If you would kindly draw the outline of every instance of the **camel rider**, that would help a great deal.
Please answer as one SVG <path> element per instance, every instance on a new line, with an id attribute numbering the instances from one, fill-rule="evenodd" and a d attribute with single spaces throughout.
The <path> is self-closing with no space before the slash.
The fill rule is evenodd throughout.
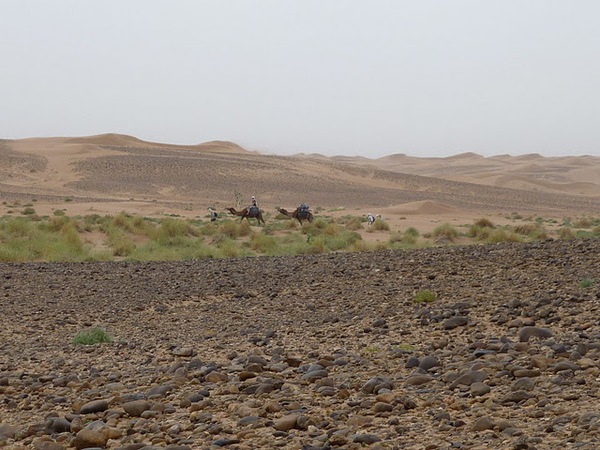
<path id="1" fill-rule="evenodd" d="M 298 210 L 301 211 L 308 211 L 310 209 L 308 204 L 304 203 L 303 203 L 299 205 Z"/>
<path id="2" fill-rule="evenodd" d="M 257 197 L 253 196 L 251 198 L 251 206 L 256 207 L 258 207 L 256 198 Z"/>
<path id="3" fill-rule="evenodd" d="M 218 212 L 211 208 L 209 208 L 211 222 L 212 222 L 216 221 L 218 217 Z"/>

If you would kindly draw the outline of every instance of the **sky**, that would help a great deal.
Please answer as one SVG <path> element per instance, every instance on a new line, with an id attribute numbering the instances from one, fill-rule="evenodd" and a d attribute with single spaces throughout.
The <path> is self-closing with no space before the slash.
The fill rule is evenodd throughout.
<path id="1" fill-rule="evenodd" d="M 471 151 L 485 156 L 537 153 L 547 156 L 600 155 L 600 1 L 594 0 L 93 0 L 0 0 L 0 139 L 123 133 L 145 140 L 176 144 L 194 144 L 215 140 L 227 140 L 261 153 L 286 155 L 300 153 L 376 157 L 398 153 L 426 157 L 448 156 Z"/>

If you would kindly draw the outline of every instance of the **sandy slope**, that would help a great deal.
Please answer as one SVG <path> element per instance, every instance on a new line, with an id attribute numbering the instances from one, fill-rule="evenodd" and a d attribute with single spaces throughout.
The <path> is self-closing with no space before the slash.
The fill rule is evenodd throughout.
<path id="1" fill-rule="evenodd" d="M 327 158 L 319 155 L 298 155 L 291 157 L 263 155 L 247 151 L 233 143 L 219 141 L 189 146 L 145 142 L 130 136 L 107 134 L 88 137 L 43 138 L 0 141 L 0 196 L 5 203 L 0 206 L 0 214 L 35 200 L 35 210 L 41 214 L 50 214 L 55 209 L 65 209 L 68 214 L 113 213 L 123 210 L 148 215 L 177 214 L 188 217 L 203 217 L 209 205 L 223 211 L 240 199 L 242 204 L 248 202 L 251 195 L 257 195 L 262 209 L 273 214 L 277 206 L 291 208 L 303 201 L 331 215 L 379 213 L 396 226 L 431 226 L 441 221 L 464 221 L 483 216 L 493 216 L 498 221 L 512 212 L 560 218 L 566 215 L 595 215 L 600 209 L 600 158 L 590 156 L 551 158 L 534 155 L 515 157 L 505 155 L 488 158 L 469 153 L 446 158 L 416 158 L 403 155 L 392 155 L 377 159 L 342 157 Z"/>

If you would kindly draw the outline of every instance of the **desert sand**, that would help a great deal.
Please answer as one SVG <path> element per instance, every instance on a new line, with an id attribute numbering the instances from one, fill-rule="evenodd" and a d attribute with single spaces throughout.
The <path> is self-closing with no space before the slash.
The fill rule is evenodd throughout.
<path id="1" fill-rule="evenodd" d="M 537 155 L 484 157 L 469 153 L 446 158 L 417 158 L 399 154 L 377 159 L 338 157 L 329 158 L 319 155 L 274 156 L 247 151 L 233 143 L 219 141 L 190 146 L 184 146 L 145 142 L 130 136 L 108 134 L 96 136 L 73 138 L 47 138 L 0 141 L 0 196 L 5 203 L 0 206 L 0 214 L 5 214 L 13 201 L 29 202 L 34 199 L 38 214 L 51 214 L 54 209 L 63 209 L 69 215 L 112 214 L 124 211 L 151 216 L 175 214 L 185 217 L 205 217 L 208 206 L 224 212 L 226 207 L 235 206 L 238 196 L 248 205 L 251 195 L 256 195 L 263 210 L 274 213 L 277 206 L 292 209 L 303 201 L 331 215 L 380 213 L 396 228 L 415 226 L 424 233 L 440 222 L 464 223 L 483 216 L 489 217 L 500 225 L 510 213 L 560 219 L 566 216 L 596 215 L 600 209 L 600 158 L 590 156 L 550 158 Z"/>
<path id="2" fill-rule="evenodd" d="M 595 449 L 600 447 L 600 321 L 600 243 L 599 239 L 548 240 L 531 243 L 437 247 L 417 250 L 164 262 L 112 262 L 0 264 L 0 446 L 12 450 L 116 449 L 323 449 Z M 166 214 L 205 218 L 209 205 L 221 211 L 235 203 L 237 193 L 246 199 L 255 194 L 266 211 L 305 202 L 327 215 L 380 213 L 396 228 L 414 226 L 423 231 L 441 222 L 462 223 L 486 216 L 498 224 L 512 213 L 558 219 L 569 216 L 599 216 L 598 158 L 482 157 L 470 154 L 441 159 L 420 159 L 397 155 L 377 160 L 300 155 L 289 157 L 257 154 L 225 141 L 189 146 L 147 143 L 128 136 L 106 135 L 83 138 L 30 139 L 0 142 L 0 212 L 32 202 L 39 215 L 62 209 L 69 215 L 110 214 L 122 211 L 160 217 Z M 73 345 L 74 335 L 97 326 L 109 332 L 113 342 L 91 346 Z M 435 295 L 427 302 L 418 300 L 425 290 Z"/>

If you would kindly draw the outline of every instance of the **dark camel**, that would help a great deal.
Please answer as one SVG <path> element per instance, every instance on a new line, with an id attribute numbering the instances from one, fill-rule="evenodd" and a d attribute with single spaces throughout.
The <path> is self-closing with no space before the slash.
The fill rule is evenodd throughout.
<path id="1" fill-rule="evenodd" d="M 263 218 L 262 213 L 257 207 L 246 207 L 240 211 L 238 211 L 233 208 L 227 208 L 232 214 L 237 216 L 241 216 L 240 223 L 245 217 L 249 223 L 249 218 L 256 218 L 259 226 L 261 223 L 266 224 Z"/>
<path id="2" fill-rule="evenodd" d="M 313 221 L 314 217 L 311 211 L 307 209 L 303 209 L 297 208 L 291 213 L 286 210 L 282 208 L 277 208 L 278 212 L 291 218 L 297 219 L 302 226 L 303 220 L 309 221 L 309 223 Z"/>

